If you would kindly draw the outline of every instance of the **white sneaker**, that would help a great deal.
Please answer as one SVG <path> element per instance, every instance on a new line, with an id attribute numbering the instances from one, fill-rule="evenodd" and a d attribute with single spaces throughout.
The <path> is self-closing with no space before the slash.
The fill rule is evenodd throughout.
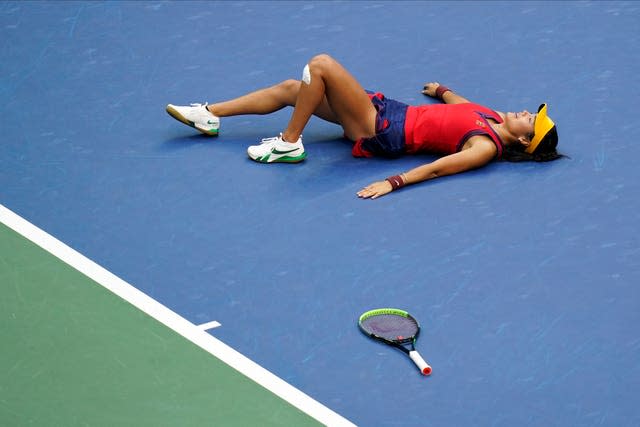
<path id="1" fill-rule="evenodd" d="M 176 106 L 169 103 L 166 108 L 167 113 L 176 119 L 194 128 L 207 135 L 218 135 L 220 124 L 220 119 L 209 111 L 206 107 L 208 103 L 202 104 L 196 103 L 189 106 Z"/>
<path id="2" fill-rule="evenodd" d="M 287 142 L 282 139 L 282 132 L 278 137 L 266 138 L 262 140 L 260 145 L 250 146 L 247 151 L 249 157 L 258 162 L 265 163 L 282 162 L 295 163 L 303 161 L 307 156 L 302 143 L 302 136 L 294 143 Z"/>

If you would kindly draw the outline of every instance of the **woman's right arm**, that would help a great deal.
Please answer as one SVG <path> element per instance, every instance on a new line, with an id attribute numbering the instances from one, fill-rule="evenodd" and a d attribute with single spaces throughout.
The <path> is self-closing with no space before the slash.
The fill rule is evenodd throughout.
<path id="1" fill-rule="evenodd" d="M 371 184 L 357 192 L 358 197 L 375 199 L 403 186 L 417 183 L 459 173 L 484 166 L 495 158 L 497 151 L 496 147 L 492 140 L 488 137 L 483 135 L 478 135 L 469 137 L 470 147 L 459 152 L 442 157 L 430 163 L 419 166 L 399 175 L 380 181 Z"/>
<path id="2" fill-rule="evenodd" d="M 450 89 L 443 93 L 441 99 L 444 103 L 449 104 L 469 103 L 470 101 L 463 97 L 455 93 Z M 442 86 L 437 82 L 431 82 L 425 84 L 422 92 L 425 95 L 437 98 L 437 90 L 439 86 Z"/>

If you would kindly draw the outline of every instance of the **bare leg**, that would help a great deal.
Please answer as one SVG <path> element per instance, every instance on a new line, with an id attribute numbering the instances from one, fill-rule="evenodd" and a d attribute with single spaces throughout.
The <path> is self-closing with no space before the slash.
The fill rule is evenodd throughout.
<path id="1" fill-rule="evenodd" d="M 213 114 L 219 117 L 254 114 L 264 115 L 277 111 L 287 106 L 295 106 L 299 91 L 302 83 L 297 80 L 285 80 L 277 85 L 259 90 L 231 100 L 213 104 L 207 106 L 208 110 Z M 338 123 L 335 115 L 331 109 L 325 97 L 323 99 L 313 112 L 313 114 L 323 119 L 334 123 Z"/>
<path id="2" fill-rule="evenodd" d="M 308 63 L 311 77 L 310 84 L 302 83 L 299 89 L 294 111 L 287 127 L 283 133 L 283 140 L 293 142 L 298 140 L 310 117 L 325 100 L 335 116 L 336 120 L 344 129 L 346 136 L 353 140 L 364 137 L 371 137 L 375 135 L 375 123 L 376 111 L 368 96 L 362 87 L 357 81 L 344 67 L 331 57 L 323 54 L 315 57 Z"/>

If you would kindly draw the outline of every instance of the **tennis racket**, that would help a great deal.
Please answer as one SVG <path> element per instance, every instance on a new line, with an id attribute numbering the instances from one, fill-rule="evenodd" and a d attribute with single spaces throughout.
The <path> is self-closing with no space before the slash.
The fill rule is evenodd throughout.
<path id="1" fill-rule="evenodd" d="M 384 308 L 367 311 L 360 316 L 358 324 L 361 331 L 370 337 L 377 340 L 400 349 L 407 354 L 420 370 L 423 375 L 431 375 L 432 369 L 415 349 L 415 344 L 420 331 L 420 326 L 416 319 L 407 312 L 402 310 L 390 308 Z"/>

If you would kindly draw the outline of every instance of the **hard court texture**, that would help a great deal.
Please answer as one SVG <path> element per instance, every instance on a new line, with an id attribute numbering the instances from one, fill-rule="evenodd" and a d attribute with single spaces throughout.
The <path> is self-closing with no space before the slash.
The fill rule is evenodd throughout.
<path id="1" fill-rule="evenodd" d="M 640 2 L 0 2 L 0 203 L 196 324 L 217 320 L 223 325 L 210 333 L 358 426 L 639 426 L 640 336 L 639 152 L 640 47 Z M 394 160 L 353 158 L 338 126 L 313 118 L 303 133 L 308 159 L 300 164 L 262 165 L 247 159 L 246 147 L 284 130 L 291 108 L 270 115 L 224 118 L 219 138 L 209 138 L 167 116 L 164 106 L 228 99 L 290 78 L 299 79 L 306 63 L 319 52 L 333 55 L 367 88 L 410 104 L 436 102 L 420 94 L 424 82 L 439 81 L 474 101 L 501 111 L 534 111 L 544 101 L 558 126 L 561 152 L 571 157 L 546 164 L 494 163 L 479 170 L 409 187 L 372 201 L 358 199 L 355 192 L 370 183 L 435 159 L 429 155 Z M 430 378 L 422 377 L 406 355 L 366 338 L 356 326 L 362 311 L 391 306 L 411 312 L 423 325 L 417 348 L 434 369 Z"/>

